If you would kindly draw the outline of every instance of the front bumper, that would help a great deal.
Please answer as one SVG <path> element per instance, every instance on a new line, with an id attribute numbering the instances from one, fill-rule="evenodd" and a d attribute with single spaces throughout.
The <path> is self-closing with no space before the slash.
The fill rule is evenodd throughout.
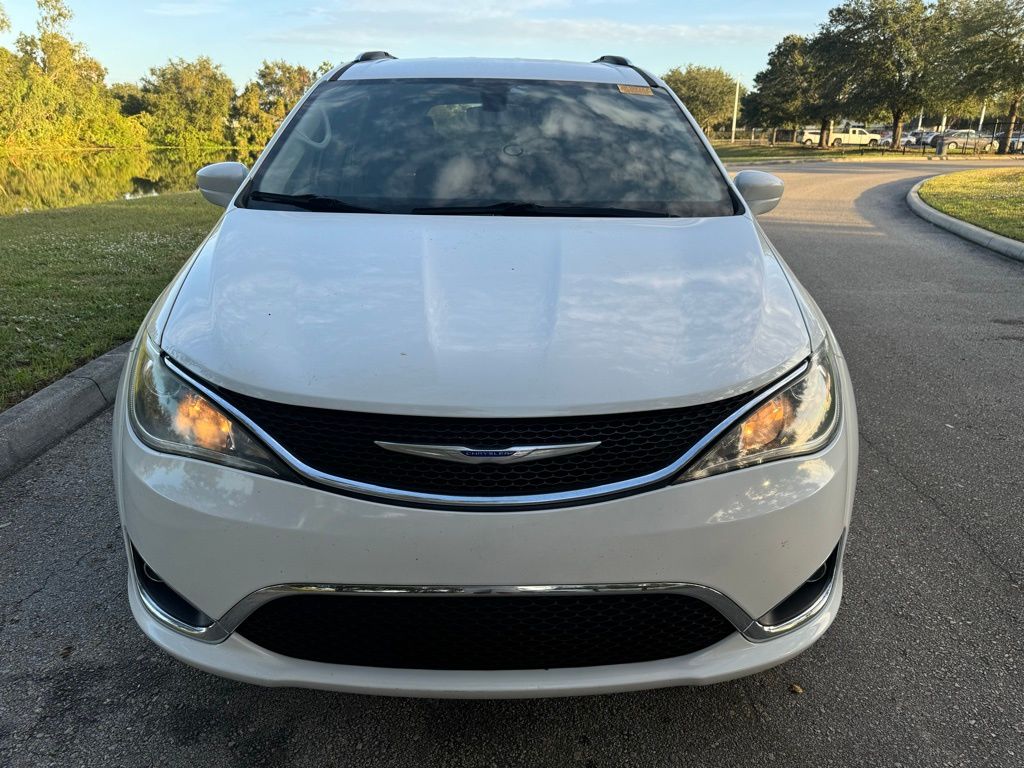
<path id="1" fill-rule="evenodd" d="M 586 695 L 675 686 L 710 684 L 752 674 L 787 661 L 816 642 L 833 622 L 841 600 L 842 576 L 839 572 L 826 605 L 816 616 L 798 629 L 767 642 L 753 643 L 737 633 L 702 651 L 673 659 L 630 664 L 546 670 L 470 671 L 390 669 L 326 664 L 296 659 L 269 652 L 235 634 L 220 643 L 211 644 L 191 639 L 168 628 L 143 606 L 133 573 L 130 577 L 129 593 L 132 613 L 145 634 L 158 646 L 179 660 L 210 673 L 250 683 L 274 687 L 303 687 L 364 694 L 438 698 L 517 698 Z"/>
<path id="2" fill-rule="evenodd" d="M 474 512 L 396 507 L 149 450 L 133 435 L 121 406 L 115 416 L 115 469 L 122 522 L 128 540 L 155 572 L 201 612 L 216 620 L 210 633 L 172 626 L 147 606 L 133 570 L 130 591 L 133 614 L 145 633 L 162 648 L 187 663 L 224 676 L 267 685 L 315 687 L 354 692 L 420 696 L 501 697 L 573 695 L 675 685 L 710 683 L 752 673 L 790 659 L 817 640 L 834 619 L 841 595 L 841 568 L 837 567 L 830 591 L 807 616 L 781 632 L 766 632 L 756 621 L 798 588 L 827 559 L 848 528 L 857 461 L 856 418 L 851 397 L 845 397 L 842 426 L 835 440 L 821 452 L 631 496 L 577 507 L 510 512 Z M 701 651 L 673 659 L 599 667 L 503 671 L 410 670 L 325 664 L 274 654 L 231 632 L 240 609 L 255 595 L 283 585 L 421 585 L 583 585 L 659 585 L 682 584 L 722 597 L 713 604 L 741 631 Z M 843 391 L 851 391 L 842 365 Z"/>

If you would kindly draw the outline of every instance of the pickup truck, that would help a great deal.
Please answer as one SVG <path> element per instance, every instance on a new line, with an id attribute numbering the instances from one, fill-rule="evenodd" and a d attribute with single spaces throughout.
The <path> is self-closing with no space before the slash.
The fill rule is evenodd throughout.
<path id="1" fill-rule="evenodd" d="M 831 146 L 854 145 L 878 146 L 881 142 L 881 135 L 868 132 L 861 128 L 852 128 L 847 132 L 832 132 L 830 138 Z M 801 134 L 801 142 L 806 146 L 814 146 L 818 144 L 820 139 L 820 130 L 804 130 Z"/>

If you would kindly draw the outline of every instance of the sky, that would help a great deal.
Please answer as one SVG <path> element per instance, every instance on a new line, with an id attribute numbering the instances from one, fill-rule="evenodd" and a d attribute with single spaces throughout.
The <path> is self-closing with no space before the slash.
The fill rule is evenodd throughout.
<path id="1" fill-rule="evenodd" d="M 74 13 L 69 30 L 108 70 L 108 82 L 137 81 L 152 67 L 174 57 L 194 58 L 205 53 L 221 64 L 239 87 L 252 78 L 262 59 L 281 59 L 313 67 L 326 60 L 341 64 L 361 51 L 383 49 L 401 58 L 432 56 L 497 56 L 591 60 L 603 54 L 619 54 L 658 74 L 689 63 L 720 66 L 749 87 L 773 46 L 787 33 L 811 34 L 824 21 L 835 0 L 735 0 L 700 2 L 673 0 L 346 0 L 67 0 Z M 36 18 L 35 0 L 0 0 L 10 16 L 14 32 L 32 32 Z M 0 35 L 0 45 L 12 45 L 14 33 Z"/>

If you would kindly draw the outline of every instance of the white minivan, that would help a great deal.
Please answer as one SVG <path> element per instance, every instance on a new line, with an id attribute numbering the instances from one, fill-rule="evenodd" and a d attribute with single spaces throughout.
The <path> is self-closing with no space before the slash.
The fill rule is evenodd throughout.
<path id="1" fill-rule="evenodd" d="M 500 697 L 567 695 L 721 681 L 780 664 L 815 643 L 837 615 L 857 463 L 857 423 L 847 364 L 821 313 L 778 255 L 754 218 L 780 202 L 782 181 L 752 170 L 730 178 L 682 103 L 664 83 L 617 56 L 586 62 L 454 59 L 401 60 L 374 51 L 325 75 L 295 108 L 252 169 L 230 162 L 200 170 L 199 187 L 225 214 L 155 304 L 134 342 L 114 411 L 114 469 L 128 560 L 131 610 L 145 633 L 171 655 L 210 672 L 253 683 L 411 696 Z"/>

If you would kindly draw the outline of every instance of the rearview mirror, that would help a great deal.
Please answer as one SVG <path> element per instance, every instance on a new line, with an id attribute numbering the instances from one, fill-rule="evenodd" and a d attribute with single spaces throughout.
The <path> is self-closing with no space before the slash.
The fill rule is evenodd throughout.
<path id="1" fill-rule="evenodd" d="M 237 162 L 220 162 L 203 167 L 196 174 L 198 187 L 203 195 L 209 202 L 222 207 L 226 207 L 248 174 L 248 169 L 244 164 Z"/>
<path id="2" fill-rule="evenodd" d="M 776 176 L 761 171 L 745 170 L 736 175 L 734 182 L 737 189 L 751 211 L 755 215 L 765 214 L 773 210 L 780 203 L 784 189 L 784 182 Z"/>

